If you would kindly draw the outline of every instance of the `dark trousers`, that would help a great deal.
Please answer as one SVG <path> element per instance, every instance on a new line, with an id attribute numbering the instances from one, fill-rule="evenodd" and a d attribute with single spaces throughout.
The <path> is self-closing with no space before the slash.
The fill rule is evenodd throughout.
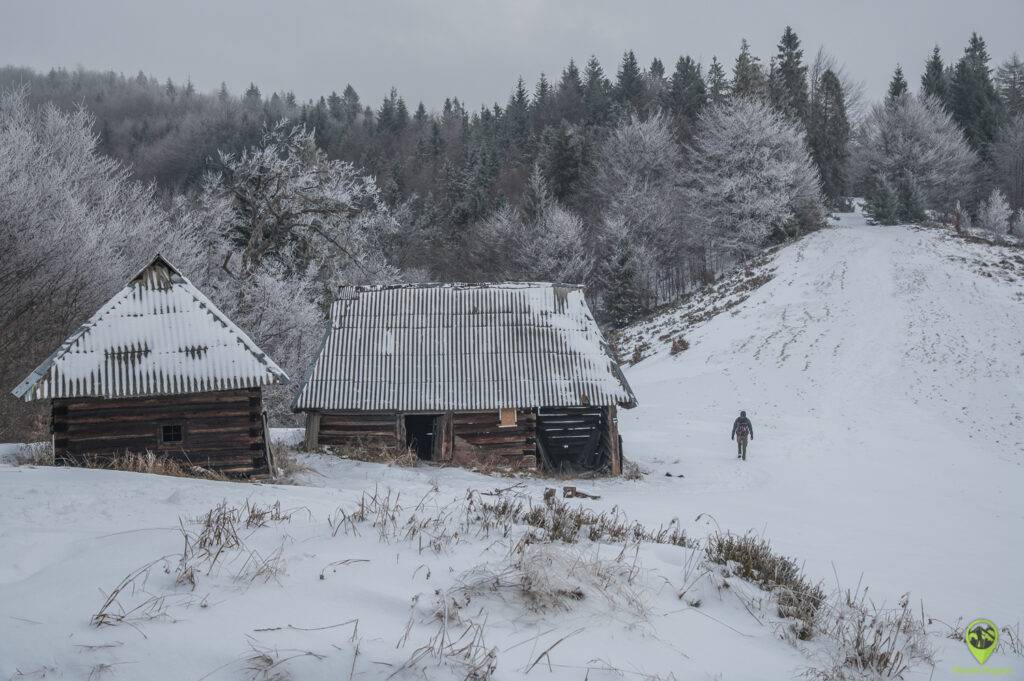
<path id="1" fill-rule="evenodd" d="M 736 438 L 738 450 L 738 456 L 745 460 L 746 456 L 748 440 L 748 436 L 745 434 L 737 434 Z"/>

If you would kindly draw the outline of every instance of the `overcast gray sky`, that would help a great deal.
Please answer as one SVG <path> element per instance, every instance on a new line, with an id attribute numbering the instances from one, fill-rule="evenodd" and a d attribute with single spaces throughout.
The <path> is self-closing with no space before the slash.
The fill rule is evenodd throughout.
<path id="1" fill-rule="evenodd" d="M 643 2 L 592 0 L 444 0 L 435 3 L 385 0 L 162 0 L 0 0 L 0 62 L 45 70 L 57 66 L 136 72 L 182 81 L 189 75 L 200 90 L 212 91 L 224 80 L 235 93 L 254 80 L 264 92 L 291 89 L 302 100 L 353 84 L 365 102 L 376 104 L 394 85 L 412 105 L 421 100 L 435 110 L 447 95 L 456 95 L 471 107 L 504 100 L 520 74 L 532 85 L 542 71 L 554 80 L 571 57 L 581 63 L 595 53 L 612 76 L 623 51 L 632 47 L 645 67 L 657 55 L 670 71 L 677 57 L 685 53 L 707 63 L 714 54 L 730 66 L 743 36 L 763 59 L 772 54 L 784 25 L 791 24 L 801 37 L 808 60 L 822 44 L 846 64 L 852 76 L 865 82 L 871 97 L 881 96 L 896 63 L 902 63 L 909 82 L 916 89 L 924 59 L 936 43 L 948 59 L 959 55 L 972 30 L 982 34 L 997 62 L 1017 51 L 1024 55 L 1024 0 L 652 0 Z"/>

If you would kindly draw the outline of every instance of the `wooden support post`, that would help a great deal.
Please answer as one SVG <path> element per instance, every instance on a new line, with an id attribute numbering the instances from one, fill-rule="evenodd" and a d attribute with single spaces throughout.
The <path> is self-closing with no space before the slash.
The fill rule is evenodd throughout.
<path id="1" fill-rule="evenodd" d="M 440 444 L 440 451 L 439 460 L 443 462 L 450 462 L 452 459 L 453 448 L 452 423 L 452 412 L 446 412 L 439 418 Z M 435 433 L 435 440 L 439 436 Z"/>
<path id="2" fill-rule="evenodd" d="M 321 414 L 318 412 L 308 412 L 306 420 L 306 428 L 304 442 L 304 448 L 308 451 L 314 451 L 319 449 L 319 434 Z"/>
<path id="3" fill-rule="evenodd" d="M 606 408 L 607 429 L 609 446 L 609 454 L 611 474 L 617 476 L 622 474 L 622 459 L 617 420 L 617 409 L 614 405 Z"/>

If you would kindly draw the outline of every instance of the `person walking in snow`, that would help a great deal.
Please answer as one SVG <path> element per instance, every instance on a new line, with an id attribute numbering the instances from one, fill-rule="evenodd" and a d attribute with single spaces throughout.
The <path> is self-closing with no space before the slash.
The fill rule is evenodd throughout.
<path id="1" fill-rule="evenodd" d="M 735 419 L 732 430 L 731 438 L 737 442 L 738 451 L 737 458 L 746 459 L 746 455 L 748 439 L 752 440 L 754 438 L 752 424 L 745 411 L 741 411 L 739 417 Z"/>

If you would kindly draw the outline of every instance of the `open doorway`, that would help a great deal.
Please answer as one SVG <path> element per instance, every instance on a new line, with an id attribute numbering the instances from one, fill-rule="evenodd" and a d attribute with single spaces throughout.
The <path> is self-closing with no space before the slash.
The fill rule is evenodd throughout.
<path id="1" fill-rule="evenodd" d="M 404 419 L 405 431 L 405 443 L 407 447 L 416 452 L 418 458 L 422 460 L 430 460 L 434 459 L 435 437 L 440 419 L 437 415 L 406 415 Z"/>

